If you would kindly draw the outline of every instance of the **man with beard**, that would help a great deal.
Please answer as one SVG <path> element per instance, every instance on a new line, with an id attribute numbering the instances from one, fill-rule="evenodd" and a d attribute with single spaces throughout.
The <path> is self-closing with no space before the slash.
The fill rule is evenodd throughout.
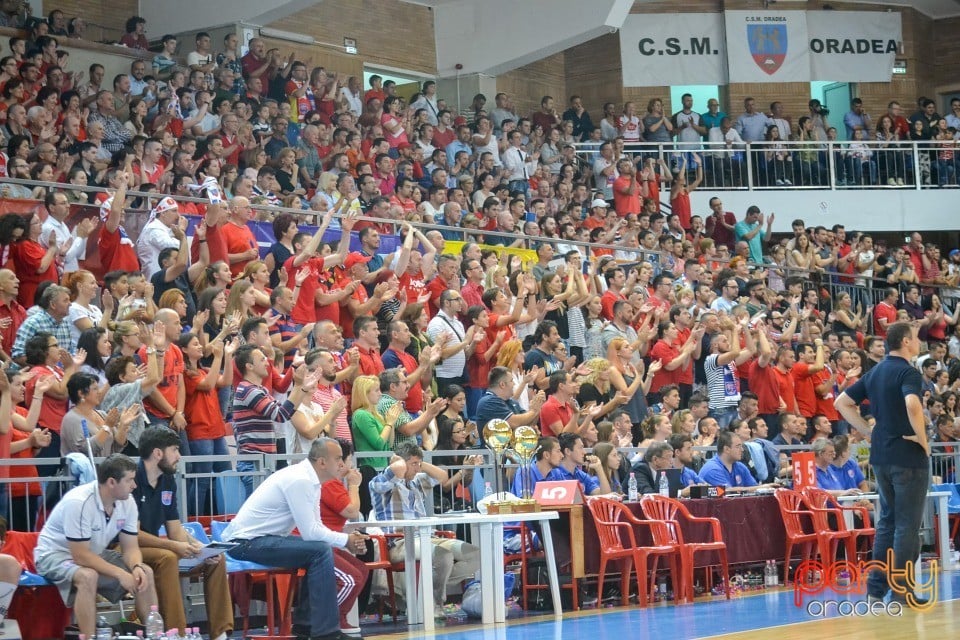
<path id="1" fill-rule="evenodd" d="M 186 619 L 180 585 L 179 561 L 196 558 L 203 546 L 190 536 L 180 522 L 177 506 L 177 486 L 174 476 L 180 456 L 178 434 L 164 427 L 150 427 L 140 437 L 140 461 L 137 466 L 134 494 L 139 510 L 139 529 L 138 540 L 145 563 L 153 570 L 160 613 L 168 627 L 185 633 Z M 227 580 L 225 562 L 221 556 L 215 556 L 191 569 L 191 573 L 202 575 L 211 639 L 224 640 L 233 630 L 233 607 Z M 161 526 L 166 528 L 166 538 L 158 537 Z"/>

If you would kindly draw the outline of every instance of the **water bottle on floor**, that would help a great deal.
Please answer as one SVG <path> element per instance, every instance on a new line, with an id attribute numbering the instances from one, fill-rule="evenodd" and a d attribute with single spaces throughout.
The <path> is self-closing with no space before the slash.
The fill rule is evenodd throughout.
<path id="1" fill-rule="evenodd" d="M 111 640 L 113 633 L 110 625 L 102 615 L 97 615 L 95 639 L 97 640 Z"/>
<path id="2" fill-rule="evenodd" d="M 151 610 L 147 618 L 145 626 L 145 637 L 149 640 L 163 640 L 165 637 L 164 623 L 158 609 L 158 605 L 152 605 Z"/>
<path id="3" fill-rule="evenodd" d="M 633 473 L 631 471 L 628 483 L 628 500 L 631 502 L 636 502 L 638 499 L 638 486 L 634 471 Z"/>

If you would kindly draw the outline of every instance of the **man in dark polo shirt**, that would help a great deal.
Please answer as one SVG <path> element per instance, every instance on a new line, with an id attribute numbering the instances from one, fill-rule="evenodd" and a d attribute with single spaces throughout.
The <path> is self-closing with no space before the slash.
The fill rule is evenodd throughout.
<path id="1" fill-rule="evenodd" d="M 871 439 L 870 462 L 875 472 L 880 503 L 873 554 L 873 559 L 886 563 L 891 554 L 893 566 L 871 572 L 868 579 L 868 597 L 871 602 L 882 600 L 896 583 L 891 599 L 914 607 L 926 604 L 927 600 L 913 593 L 912 585 L 904 582 L 906 562 L 915 563 L 920 551 L 919 531 L 926 502 L 925 498 L 930 482 L 929 461 L 930 451 L 923 412 L 921 375 L 910 362 L 919 354 L 920 344 L 917 327 L 905 322 L 898 322 L 888 327 L 887 338 L 888 356 L 837 397 L 834 405 L 846 421 Z M 876 424 L 872 431 L 860 412 L 859 404 L 868 399 Z"/>
<path id="2" fill-rule="evenodd" d="M 481 439 L 481 446 L 485 445 L 482 437 L 483 429 L 489 421 L 496 419 L 506 420 L 510 425 L 511 429 L 524 425 L 533 425 L 537 424 L 540 409 L 545 401 L 544 391 L 538 391 L 530 398 L 530 409 L 525 412 L 513 398 L 514 392 L 513 376 L 509 369 L 498 366 L 491 369 L 488 378 L 488 387 L 487 392 L 480 400 L 477 406 L 477 416 L 476 420 Z"/>
<path id="3" fill-rule="evenodd" d="M 180 584 L 179 559 L 195 558 L 203 547 L 187 533 L 179 519 L 174 473 L 180 457 L 178 435 L 167 427 L 155 426 L 145 430 L 140 437 L 140 457 L 135 478 L 136 488 L 133 493 L 139 512 L 139 532 L 138 539 L 144 561 L 154 572 L 160 612 L 167 626 L 185 633 L 186 621 Z M 233 608 L 228 585 L 225 564 L 221 556 L 215 556 L 193 570 L 203 575 L 205 600 L 212 639 L 221 640 L 228 637 L 234 627 Z M 166 528 L 166 538 L 159 537 L 160 527 Z"/>

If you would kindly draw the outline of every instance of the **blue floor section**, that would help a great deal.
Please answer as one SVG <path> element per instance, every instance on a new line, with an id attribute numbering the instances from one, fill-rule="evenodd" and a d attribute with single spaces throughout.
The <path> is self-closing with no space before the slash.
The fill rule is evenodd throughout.
<path id="1" fill-rule="evenodd" d="M 431 635 L 420 632 L 409 633 L 408 638 L 434 638 L 446 640 L 503 640 L 519 638 L 526 640 L 560 640 L 598 638 L 637 637 L 639 629 L 643 630 L 643 637 L 661 637 L 675 639 L 691 639 L 726 633 L 742 632 L 821 619 L 794 605 L 794 594 L 792 590 L 783 589 L 735 597 L 729 601 L 718 597 L 691 605 L 618 608 L 599 610 L 595 613 L 555 620 L 526 622 L 519 620 L 495 627 L 446 630 L 440 627 Z M 960 598 L 960 571 L 940 574 L 937 597 L 939 602 Z M 860 601 L 867 600 L 865 595 L 839 596 L 835 594 L 807 596 L 806 603 L 810 598 Z M 823 617 L 841 617 L 836 611 L 830 611 Z"/>

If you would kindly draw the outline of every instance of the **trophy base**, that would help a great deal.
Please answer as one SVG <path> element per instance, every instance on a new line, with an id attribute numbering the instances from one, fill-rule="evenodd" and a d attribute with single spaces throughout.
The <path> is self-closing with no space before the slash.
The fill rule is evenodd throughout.
<path id="1" fill-rule="evenodd" d="M 530 513 L 539 512 L 541 509 L 540 504 L 530 498 L 526 500 L 521 500 L 513 505 L 514 506 L 513 513 Z"/>
<path id="2" fill-rule="evenodd" d="M 487 513 L 493 515 L 519 513 L 529 513 L 541 511 L 539 503 L 533 500 L 515 500 L 507 502 L 493 502 L 487 503 Z"/>

